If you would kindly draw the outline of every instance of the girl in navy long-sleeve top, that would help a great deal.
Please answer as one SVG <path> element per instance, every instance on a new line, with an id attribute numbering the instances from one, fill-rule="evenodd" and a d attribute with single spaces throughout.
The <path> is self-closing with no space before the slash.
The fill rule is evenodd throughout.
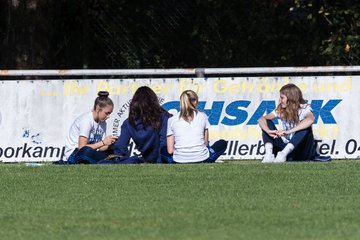
<path id="1" fill-rule="evenodd" d="M 119 155 L 128 156 L 128 145 L 131 137 L 136 145 L 137 150 L 141 152 L 144 161 L 154 163 L 161 163 L 161 157 L 159 153 L 162 147 L 166 146 L 166 137 L 167 125 L 168 113 L 164 111 L 160 116 L 160 127 L 157 131 L 150 125 L 146 124 L 145 125 L 141 119 L 135 120 L 135 127 L 130 123 L 128 119 L 124 121 L 121 127 L 121 134 L 114 146 L 114 154 Z"/>
<path id="2" fill-rule="evenodd" d="M 129 109 L 129 117 L 122 123 L 120 135 L 114 145 L 114 154 L 120 156 L 116 160 L 112 160 L 105 163 L 117 163 L 121 164 L 130 163 L 140 163 L 144 162 L 153 163 L 161 163 L 160 149 L 166 145 L 167 120 L 172 115 L 161 107 L 157 96 L 153 90 L 147 86 L 143 86 L 138 88 L 133 97 Z M 133 140 L 138 150 L 141 154 L 141 157 L 134 156 L 130 157 L 129 155 L 128 146 L 131 138 Z"/>

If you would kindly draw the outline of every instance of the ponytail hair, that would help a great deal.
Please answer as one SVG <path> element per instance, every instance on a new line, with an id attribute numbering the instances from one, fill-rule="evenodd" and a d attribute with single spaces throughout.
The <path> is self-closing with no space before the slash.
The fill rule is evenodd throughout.
<path id="1" fill-rule="evenodd" d="M 94 110 L 96 110 L 96 107 L 99 106 L 99 108 L 103 108 L 109 105 L 114 106 L 113 101 L 107 96 L 109 96 L 109 92 L 107 91 L 100 91 L 98 92 L 98 96 L 95 100 L 94 105 Z"/>
<path id="2" fill-rule="evenodd" d="M 180 114 L 179 118 L 183 118 L 186 121 L 190 123 L 193 119 L 195 114 L 198 112 L 197 107 L 198 97 L 196 93 L 194 91 L 190 90 L 187 90 L 183 92 L 180 97 Z"/>

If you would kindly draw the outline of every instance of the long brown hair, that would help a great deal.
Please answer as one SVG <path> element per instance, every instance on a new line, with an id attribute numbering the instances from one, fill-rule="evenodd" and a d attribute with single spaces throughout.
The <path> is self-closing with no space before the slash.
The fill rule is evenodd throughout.
<path id="1" fill-rule="evenodd" d="M 154 91 L 150 88 L 146 86 L 143 86 L 138 88 L 133 97 L 130 104 L 129 111 L 129 116 L 128 121 L 134 128 L 136 124 L 136 120 L 141 120 L 145 127 L 151 125 L 154 130 L 158 131 L 160 127 L 161 123 L 161 115 L 164 111 L 169 117 L 170 115 L 166 110 L 161 107 L 157 96 Z"/>
<path id="2" fill-rule="evenodd" d="M 194 91 L 190 90 L 187 90 L 183 92 L 180 97 L 180 115 L 179 117 L 184 119 L 185 121 L 190 122 L 193 120 L 194 116 L 198 111 L 196 105 L 196 104 L 198 101 L 198 97 L 196 93 Z"/>
<path id="3" fill-rule="evenodd" d="M 280 118 L 287 121 L 292 122 L 296 124 L 299 122 L 299 114 L 298 112 L 301 104 L 306 104 L 306 102 L 303 98 L 302 92 L 301 92 L 300 88 L 295 85 L 295 84 L 290 83 L 285 85 L 280 89 L 280 94 L 286 95 L 287 99 L 287 104 L 286 108 L 282 108 L 280 102 L 276 109 L 277 113 L 280 114 Z"/>

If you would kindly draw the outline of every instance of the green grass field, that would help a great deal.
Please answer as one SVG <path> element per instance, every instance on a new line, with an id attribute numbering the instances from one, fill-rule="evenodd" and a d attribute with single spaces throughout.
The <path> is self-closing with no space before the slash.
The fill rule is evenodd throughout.
<path id="1" fill-rule="evenodd" d="M 306 163 L 262 164 L 258 161 L 231 161 L 220 164 L 167 165 L 114 165 L 110 166 L 84 165 L 70 166 L 48 165 L 37 167 L 32 167 L 21 164 L 0 164 L 0 210 L 0 239 L 137 239 L 275 239 L 360 239 L 360 161 L 352 160 L 324 163 Z"/>

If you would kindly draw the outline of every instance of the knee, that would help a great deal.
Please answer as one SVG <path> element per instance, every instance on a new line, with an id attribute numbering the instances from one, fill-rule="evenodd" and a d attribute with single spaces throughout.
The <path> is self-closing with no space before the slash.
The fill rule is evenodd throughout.
<path id="1" fill-rule="evenodd" d="M 226 150 L 228 142 L 226 140 L 220 139 L 219 141 L 220 147 L 221 145 L 223 149 L 224 147 Z"/>
<path id="2" fill-rule="evenodd" d="M 227 147 L 228 142 L 222 139 L 219 140 L 212 145 L 211 148 L 218 152 L 219 151 L 225 151 Z"/>
<path id="3" fill-rule="evenodd" d="M 273 121 L 268 119 L 269 120 L 266 120 L 268 128 L 271 130 L 276 130 L 276 129 L 275 125 Z"/>
<path id="4" fill-rule="evenodd" d="M 92 153 L 94 150 L 95 152 L 95 150 L 88 146 L 83 146 L 81 149 L 80 148 L 76 154 L 77 155 L 88 155 Z"/>

